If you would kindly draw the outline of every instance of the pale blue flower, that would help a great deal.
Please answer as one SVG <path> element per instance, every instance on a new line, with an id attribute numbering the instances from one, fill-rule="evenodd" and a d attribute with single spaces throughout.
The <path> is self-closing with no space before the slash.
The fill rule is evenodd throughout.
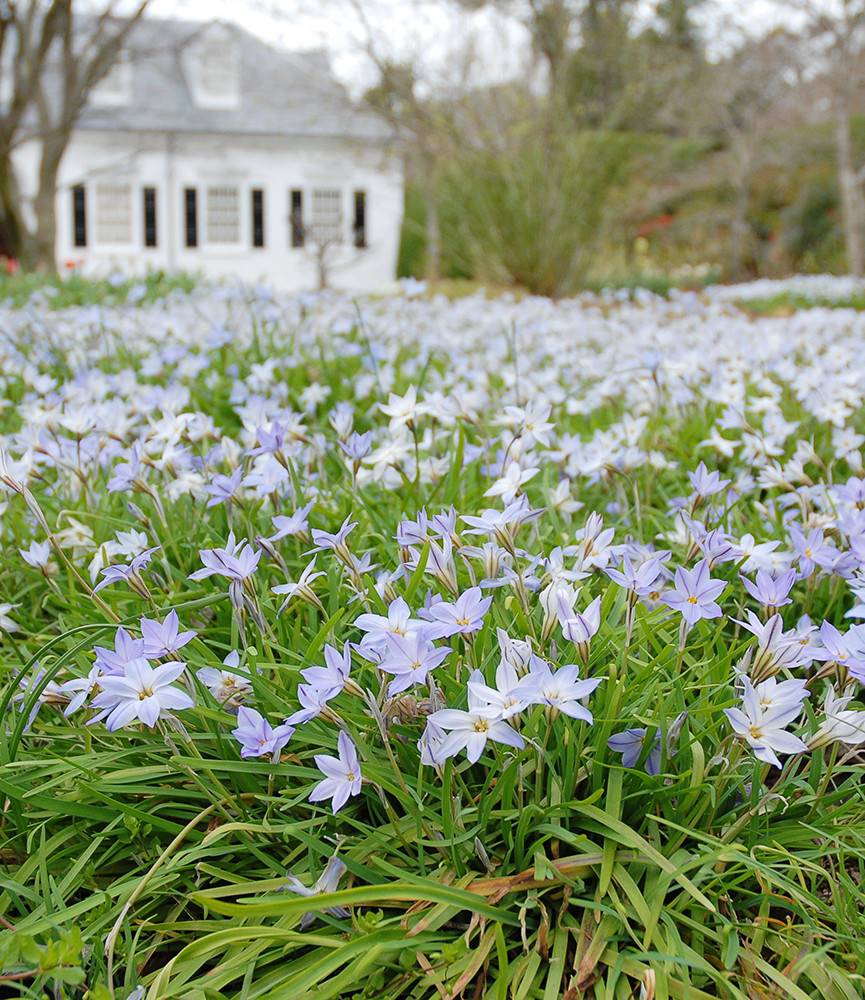
<path id="1" fill-rule="evenodd" d="M 358 795 L 361 791 L 363 779 L 355 745 L 346 732 L 341 731 L 338 738 L 338 757 L 320 754 L 314 756 L 315 764 L 326 777 L 313 787 L 309 795 L 309 801 L 316 802 L 331 798 L 333 814 L 337 813 L 345 804 L 349 797 Z"/>

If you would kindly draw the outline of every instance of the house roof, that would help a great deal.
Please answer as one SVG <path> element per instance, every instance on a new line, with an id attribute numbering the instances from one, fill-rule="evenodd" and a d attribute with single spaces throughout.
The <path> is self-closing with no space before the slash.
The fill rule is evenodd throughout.
<path id="1" fill-rule="evenodd" d="M 197 38 L 211 30 L 214 22 L 196 22 L 172 19 L 144 18 L 132 28 L 125 47 L 131 61 L 131 101 L 121 106 L 88 105 L 76 123 L 80 129 L 221 133 L 324 137 L 338 136 L 363 140 L 384 140 L 391 134 L 386 122 L 369 112 L 358 108 L 332 74 L 325 52 L 299 52 L 277 49 L 234 24 L 220 23 L 220 27 L 231 34 L 237 47 L 239 66 L 239 104 L 231 108 L 212 108 L 196 105 L 189 83 L 187 54 Z"/>

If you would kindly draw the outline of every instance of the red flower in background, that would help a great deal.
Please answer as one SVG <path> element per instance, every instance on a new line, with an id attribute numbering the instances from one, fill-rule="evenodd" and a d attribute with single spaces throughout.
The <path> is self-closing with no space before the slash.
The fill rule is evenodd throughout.
<path id="1" fill-rule="evenodd" d="M 672 224 L 674 220 L 674 216 L 670 212 L 647 220 L 638 227 L 637 232 L 637 237 L 647 237 L 653 233 L 666 228 Z"/>

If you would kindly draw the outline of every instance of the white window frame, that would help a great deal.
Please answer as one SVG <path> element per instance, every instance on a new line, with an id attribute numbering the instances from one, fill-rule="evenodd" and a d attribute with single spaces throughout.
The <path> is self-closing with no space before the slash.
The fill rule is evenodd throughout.
<path id="1" fill-rule="evenodd" d="M 236 250 L 244 246 L 244 236 L 248 228 L 243 195 L 246 190 L 248 199 L 248 186 L 229 182 L 221 183 L 207 182 L 197 186 L 199 191 L 198 222 L 199 245 L 214 250 Z M 237 209 L 236 224 L 236 240 L 213 240 L 211 233 L 211 191 L 230 191 L 235 192 Z"/>
<path id="2" fill-rule="evenodd" d="M 96 178 L 87 187 L 92 193 L 92 223 L 88 219 L 88 237 L 95 249 L 110 248 L 132 251 L 138 249 L 139 238 L 139 228 L 135 214 L 135 194 L 138 188 L 131 180 L 109 180 Z M 112 188 L 119 190 L 125 189 L 128 195 L 128 239 L 122 240 L 101 238 L 100 231 L 102 221 L 100 217 L 100 206 L 101 192 Z"/>
<path id="3" fill-rule="evenodd" d="M 308 208 L 308 217 L 309 221 L 304 223 L 305 228 L 309 234 L 313 245 L 320 243 L 316 235 L 316 228 L 318 224 L 316 218 L 316 205 L 317 197 L 337 195 L 332 199 L 338 206 L 339 215 L 338 224 L 339 229 L 338 237 L 327 241 L 329 245 L 344 246 L 347 241 L 347 219 L 345 202 L 346 196 L 344 187 L 334 186 L 318 186 L 308 190 L 309 203 Z M 323 223 L 323 225 L 333 225 L 333 223 Z"/>

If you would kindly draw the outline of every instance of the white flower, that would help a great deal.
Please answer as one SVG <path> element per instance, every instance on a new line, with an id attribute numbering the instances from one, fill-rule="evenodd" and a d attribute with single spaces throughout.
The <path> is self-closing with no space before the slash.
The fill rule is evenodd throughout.
<path id="1" fill-rule="evenodd" d="M 389 604 L 387 616 L 370 613 L 361 614 L 354 622 L 355 626 L 365 633 L 360 645 L 363 649 L 383 653 L 387 647 L 389 635 L 405 636 L 428 627 L 428 623 L 411 617 L 411 610 L 403 598 L 399 597 Z"/>
<path id="2" fill-rule="evenodd" d="M 62 683 L 59 688 L 63 695 L 69 697 L 69 702 L 63 714 L 68 717 L 81 708 L 89 695 L 99 684 L 102 672 L 99 665 L 95 664 L 85 678 L 73 678 Z"/>
<path id="3" fill-rule="evenodd" d="M 563 515 L 573 514 L 585 505 L 581 502 L 573 499 L 571 492 L 571 483 L 566 479 L 562 479 L 557 484 L 549 493 L 548 498 L 550 507 Z"/>
<path id="4" fill-rule="evenodd" d="M 283 889 L 308 898 L 337 891 L 339 881 L 347 869 L 345 864 L 334 854 L 328 860 L 322 873 L 312 887 L 307 887 L 295 876 L 289 873 Z M 303 914 L 299 926 L 302 931 L 315 921 L 315 912 L 311 910 Z M 325 913 L 342 918 L 349 917 L 349 911 L 342 907 L 332 907 L 324 909 Z"/>
<path id="5" fill-rule="evenodd" d="M 235 705 L 252 690 L 252 685 L 248 679 L 229 670 L 207 667 L 196 670 L 196 676 L 208 689 L 217 701 L 231 705 Z M 229 653 L 223 660 L 223 666 L 233 668 L 237 667 L 240 661 L 239 653 L 235 650 Z"/>
<path id="6" fill-rule="evenodd" d="M 153 667 L 141 656 L 126 663 L 123 674 L 102 677 L 99 682 L 102 691 L 93 699 L 93 706 L 102 710 L 92 722 L 105 718 L 107 729 L 113 731 L 138 720 L 152 728 L 165 711 L 191 708 L 195 704 L 189 694 L 172 684 L 185 672 L 185 663 L 173 662 Z"/>
<path id="7" fill-rule="evenodd" d="M 503 658 L 496 669 L 495 687 L 488 686 L 480 670 L 474 670 L 470 676 L 468 683 L 469 702 L 471 707 L 494 708 L 502 719 L 507 719 L 519 713 L 537 700 L 537 675 L 529 674 L 520 679 L 515 668 Z"/>
<path id="8" fill-rule="evenodd" d="M 741 536 L 736 547 L 745 559 L 741 567 L 744 573 L 748 573 L 759 570 L 771 571 L 776 566 L 777 556 L 772 555 L 781 543 L 777 540 L 757 543 L 752 534 L 748 533 Z"/>
<path id="9" fill-rule="evenodd" d="M 390 392 L 387 404 L 379 404 L 380 410 L 386 415 L 390 417 L 390 426 L 391 430 L 410 423 L 415 419 L 417 412 L 417 390 L 413 384 L 403 396 Z"/>
<path id="10" fill-rule="evenodd" d="M 0 630 L 9 633 L 19 630 L 19 626 L 8 616 L 8 612 L 12 611 L 20 606 L 19 604 L 5 603 L 0 603 Z"/>
<path id="11" fill-rule="evenodd" d="M 759 689 L 763 685 L 754 686 L 748 677 L 742 677 L 743 692 L 741 708 L 725 709 L 725 713 L 735 733 L 749 744 L 757 758 L 776 767 L 782 767 L 776 754 L 793 754 L 807 751 L 807 745 L 798 737 L 786 731 L 785 727 L 795 720 L 801 712 L 806 691 L 801 688 L 790 690 L 786 697 L 771 697 L 767 707 L 762 703 Z"/>
<path id="12" fill-rule="evenodd" d="M 284 595 L 285 599 L 279 609 L 278 614 L 282 613 L 291 601 L 295 598 L 308 602 L 323 611 L 324 609 L 319 598 L 314 592 L 311 585 L 317 579 L 324 576 L 324 572 L 315 570 L 316 556 L 304 569 L 296 582 L 291 581 L 271 587 L 272 592 L 279 595 Z"/>
<path id="13" fill-rule="evenodd" d="M 595 689 L 604 678 L 579 679 L 579 666 L 573 664 L 562 666 L 554 672 L 544 660 L 538 660 L 529 677 L 534 681 L 536 701 L 569 716 L 592 724 L 593 718 L 591 713 L 582 703 Z"/>
<path id="14" fill-rule="evenodd" d="M 116 541 L 114 549 L 114 554 L 118 554 L 130 559 L 138 555 L 148 547 L 149 542 L 146 533 L 132 529 L 128 531 L 117 531 L 115 535 Z"/>
<path id="15" fill-rule="evenodd" d="M 865 743 L 865 711 L 846 708 L 855 695 L 855 688 L 849 688 L 839 696 L 830 684 L 827 688 L 823 706 L 825 717 L 815 734 L 809 741 L 808 746 L 812 749 L 836 741 L 851 747 Z"/>
<path id="16" fill-rule="evenodd" d="M 435 750 L 435 762 L 439 763 L 465 749 L 470 763 L 476 763 L 483 752 L 488 739 L 520 749 L 524 748 L 524 740 L 509 724 L 502 719 L 500 710 L 495 707 L 474 707 L 467 711 L 452 709 L 442 709 L 431 714 L 428 718 L 430 723 L 450 733 Z"/>
<path id="17" fill-rule="evenodd" d="M 533 478 L 540 470 L 534 466 L 523 470 L 517 462 L 512 461 L 507 466 L 502 476 L 485 492 L 484 497 L 500 496 L 505 504 L 511 503 L 521 490 L 522 486 Z"/>
<path id="18" fill-rule="evenodd" d="M 42 542 L 38 542 L 34 540 L 27 549 L 19 549 L 20 554 L 26 563 L 32 567 L 40 569 L 45 568 L 49 561 L 51 552 L 50 543 L 46 541 Z"/>

